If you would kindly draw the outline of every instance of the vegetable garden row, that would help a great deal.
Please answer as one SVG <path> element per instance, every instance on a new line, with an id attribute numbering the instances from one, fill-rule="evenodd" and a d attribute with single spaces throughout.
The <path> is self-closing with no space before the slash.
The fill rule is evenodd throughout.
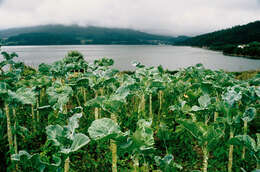
<path id="1" fill-rule="evenodd" d="M 183 69 L 173 74 L 169 73 L 161 67 L 147 67 L 137 62 L 133 63 L 137 69 L 133 72 L 120 72 L 112 67 L 113 60 L 105 58 L 96 60 L 92 63 L 86 61 L 79 52 L 71 51 L 65 58 L 50 65 L 46 64 L 39 65 L 38 69 L 32 69 L 15 60 L 17 54 L 1 52 L 3 59 L 0 63 L 0 155 L 2 159 L 0 163 L 0 171 L 40 171 L 44 172 L 75 171 L 133 171 L 137 172 L 160 171 L 166 172 L 183 171 L 224 172 L 239 171 L 248 172 L 260 170 L 260 130 L 259 126 L 260 98 L 260 74 L 247 80 L 238 80 L 230 73 L 205 69 L 201 64 Z"/>

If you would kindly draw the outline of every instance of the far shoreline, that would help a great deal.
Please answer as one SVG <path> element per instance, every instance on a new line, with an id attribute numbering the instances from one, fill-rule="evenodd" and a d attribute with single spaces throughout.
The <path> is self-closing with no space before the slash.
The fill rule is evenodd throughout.
<path id="1" fill-rule="evenodd" d="M 237 57 L 249 59 L 254 60 L 260 60 L 260 57 L 256 56 L 243 55 L 235 54 L 231 54 L 225 53 L 221 50 L 214 50 L 207 47 L 193 46 L 187 46 L 190 47 L 199 48 L 203 49 L 217 52 L 221 52 L 223 55 L 233 57 Z"/>
<path id="2" fill-rule="evenodd" d="M 104 45 L 108 46 L 113 45 L 132 46 L 141 46 L 145 45 L 156 46 L 168 46 L 187 47 L 198 48 L 213 51 L 217 52 L 221 52 L 223 55 L 233 57 L 238 57 L 247 59 L 256 60 L 260 60 L 260 57 L 251 56 L 235 54 L 229 54 L 225 53 L 221 50 L 214 50 L 207 47 L 194 46 L 184 45 L 179 45 L 161 44 L 69 44 L 51 44 L 47 45 L 1 45 L 0 47 L 16 47 L 14 46 L 22 47 L 26 47 L 43 46 L 80 46 L 97 45 Z"/>

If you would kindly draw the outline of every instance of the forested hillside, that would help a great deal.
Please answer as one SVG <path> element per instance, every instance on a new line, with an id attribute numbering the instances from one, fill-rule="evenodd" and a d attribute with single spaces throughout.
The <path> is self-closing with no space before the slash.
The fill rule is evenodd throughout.
<path id="1" fill-rule="evenodd" d="M 224 54 L 229 55 L 240 56 L 247 57 L 255 59 L 260 59 L 260 21 L 256 21 L 248 24 L 247 25 L 237 26 L 231 28 L 210 33 L 201 35 L 187 39 L 176 44 L 181 45 L 187 45 L 192 46 L 205 47 L 212 50 L 218 50 L 223 51 Z"/>
<path id="2" fill-rule="evenodd" d="M 2 39 L 4 45 L 59 45 L 97 44 L 172 44 L 179 40 L 182 41 L 186 39 L 186 37 L 176 37 L 155 35 L 134 30 L 129 29 L 109 28 L 95 27 L 91 26 L 87 27 L 82 27 L 75 25 L 68 26 L 58 25 L 46 25 L 44 26 L 40 26 L 21 28 L 17 28 L 0 31 L 0 39 Z"/>
<path id="3" fill-rule="evenodd" d="M 205 34 L 190 38 L 179 43 L 180 44 L 184 45 L 199 46 L 208 46 L 206 47 L 215 46 L 219 46 L 229 44 L 247 44 L 251 42 L 256 41 L 260 42 L 260 21 L 256 21 L 248 24 L 247 25 L 237 26 L 227 29 L 214 32 Z"/>

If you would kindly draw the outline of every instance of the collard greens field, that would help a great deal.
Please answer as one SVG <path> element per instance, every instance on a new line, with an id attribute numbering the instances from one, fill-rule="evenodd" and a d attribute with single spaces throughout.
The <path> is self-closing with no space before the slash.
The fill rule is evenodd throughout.
<path id="1" fill-rule="evenodd" d="M 71 51 L 65 58 L 50 65 L 42 63 L 37 70 L 32 69 L 19 62 L 13 61 L 18 55 L 1 52 L 3 59 L 0 63 L 0 152 L 1 159 L 0 171 L 39 171 L 43 172 L 110 171 L 144 171 L 161 171 L 166 172 L 183 171 L 224 172 L 239 171 L 248 172 L 260 170 L 260 127 L 259 117 L 260 77 L 259 73 L 247 80 L 237 80 L 232 74 L 221 71 L 214 71 L 206 69 L 200 64 L 172 73 L 168 72 L 161 67 L 146 67 L 137 62 L 133 63 L 137 68 L 133 73 L 120 72 L 112 68 L 113 60 L 104 58 L 91 63 L 86 62 L 79 52 Z"/>

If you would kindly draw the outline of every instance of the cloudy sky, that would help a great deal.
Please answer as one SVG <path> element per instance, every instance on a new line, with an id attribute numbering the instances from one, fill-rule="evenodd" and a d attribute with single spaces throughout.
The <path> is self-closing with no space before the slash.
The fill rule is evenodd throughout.
<path id="1" fill-rule="evenodd" d="M 16 27 L 40 25 L 47 24 L 78 24 L 84 26 L 92 25 L 97 26 L 125 28 L 129 28 L 153 33 L 171 35 L 194 35 L 213 31 L 234 26 L 248 23 L 253 21 L 260 20 L 260 0 L 0 0 L 0 16 L 1 22 L 0 29 Z"/>

